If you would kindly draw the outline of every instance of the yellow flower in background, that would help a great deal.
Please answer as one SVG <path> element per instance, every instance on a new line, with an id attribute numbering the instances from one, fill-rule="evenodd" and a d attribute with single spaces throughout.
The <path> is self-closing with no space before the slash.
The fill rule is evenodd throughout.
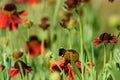
<path id="1" fill-rule="evenodd" d="M 59 72 L 54 72 L 50 74 L 50 80 L 60 80 L 60 76 Z"/>
<path id="2" fill-rule="evenodd" d="M 119 25 L 120 25 L 120 15 L 113 15 L 109 18 L 108 23 L 110 27 L 116 27 Z"/>
<path id="3" fill-rule="evenodd" d="M 4 37 L 1 37 L 0 40 L 1 45 L 0 43 L 1 47 L 2 46 L 7 44 L 8 40 Z"/>

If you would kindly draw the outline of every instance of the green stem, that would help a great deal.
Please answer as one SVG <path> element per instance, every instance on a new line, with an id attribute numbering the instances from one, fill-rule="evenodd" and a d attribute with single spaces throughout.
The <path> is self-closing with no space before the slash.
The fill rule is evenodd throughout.
<path id="1" fill-rule="evenodd" d="M 69 39 L 68 37 L 69 41 L 68 40 L 69 43 L 69 49 L 72 49 L 72 36 L 71 31 L 72 30 L 68 29 L 68 33 Z"/>
<path id="2" fill-rule="evenodd" d="M 104 70 L 106 62 L 106 57 L 107 53 L 106 49 L 106 45 L 104 43 L 104 59 L 103 70 Z"/>
<path id="3" fill-rule="evenodd" d="M 24 80 L 24 75 L 21 63 L 18 62 L 20 68 L 21 76 L 21 80 Z"/>
<path id="4" fill-rule="evenodd" d="M 12 52 L 13 49 L 12 42 L 12 35 L 10 30 L 8 28 L 7 31 L 7 35 L 9 43 L 9 46 Z"/>
<path id="5" fill-rule="evenodd" d="M 27 29 L 27 35 L 28 33 L 27 38 L 29 41 L 30 33 L 30 28 Z"/>
<path id="6" fill-rule="evenodd" d="M 5 80 L 5 77 L 4 72 L 2 72 L 3 80 Z"/>
<path id="7" fill-rule="evenodd" d="M 56 21 L 58 13 L 61 3 L 62 0 L 56 0 L 56 4 L 54 13 L 53 20 L 53 26 L 57 25 L 56 24 L 56 23 L 57 19 Z"/>
<path id="8" fill-rule="evenodd" d="M 91 50 L 92 56 L 91 63 L 95 64 L 93 63 L 95 63 L 94 55 L 94 51 L 93 42 L 91 45 L 92 52 Z M 93 68 L 92 70 L 92 80 L 94 80 L 95 77 L 93 73 Z M 92 65 L 91 66 L 92 68 Z"/>
<path id="9" fill-rule="evenodd" d="M 84 46 L 83 43 L 83 25 L 81 21 L 80 15 L 77 13 L 78 17 L 78 20 L 80 32 L 80 49 L 81 53 L 80 51 L 81 55 L 80 57 L 79 55 L 79 59 L 81 59 L 82 71 L 82 80 L 84 80 L 84 60 L 83 47 Z"/>
<path id="10" fill-rule="evenodd" d="M 30 33 L 30 28 L 28 28 L 27 31 L 27 39 L 25 40 L 29 41 Z M 29 65 L 30 61 L 30 53 L 28 49 L 28 56 L 26 56 L 27 58 L 27 62 Z"/>
<path id="11" fill-rule="evenodd" d="M 41 50 L 41 54 L 45 53 L 44 52 L 44 36 L 45 32 L 46 31 L 42 30 L 42 34 L 41 45 L 42 45 Z"/>
<path id="12" fill-rule="evenodd" d="M 43 0 L 42 12 L 41 16 L 44 16 L 44 14 L 46 11 L 47 6 L 46 1 L 47 0 Z"/>
<path id="13" fill-rule="evenodd" d="M 51 26 L 52 26 L 50 29 L 50 40 L 52 44 L 53 41 L 54 29 L 55 25 L 56 27 L 57 21 L 56 23 L 57 19 L 58 13 L 61 3 L 62 0 L 56 0 L 55 10 L 53 12 L 54 17 L 53 15 L 53 17 Z"/>

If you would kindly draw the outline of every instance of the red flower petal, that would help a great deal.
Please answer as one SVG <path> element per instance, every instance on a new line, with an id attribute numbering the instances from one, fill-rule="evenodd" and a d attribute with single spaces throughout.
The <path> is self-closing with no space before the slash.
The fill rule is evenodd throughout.
<path id="1" fill-rule="evenodd" d="M 18 26 L 18 24 L 14 24 L 14 23 L 10 25 L 10 30 L 16 30 Z"/>
<path id="2" fill-rule="evenodd" d="M 31 5 L 36 4 L 40 1 L 38 0 L 26 0 L 26 4 L 27 3 Z"/>
<path id="3" fill-rule="evenodd" d="M 15 78 L 17 74 L 20 74 L 20 70 L 17 69 L 13 67 L 12 67 L 8 70 L 8 74 L 12 77 Z"/>
<path id="4" fill-rule="evenodd" d="M 67 65 L 68 69 L 68 73 L 67 80 L 70 80 L 70 76 L 72 78 L 75 78 L 75 74 L 73 70 L 72 66 L 69 62 Z"/>
<path id="5" fill-rule="evenodd" d="M 29 48 L 27 44 L 25 44 L 24 47 L 25 51 L 28 52 Z"/>
<path id="6" fill-rule="evenodd" d="M 30 5 L 36 4 L 41 0 L 15 0 L 15 2 L 22 3 L 22 2 L 26 3 Z"/>
<path id="7" fill-rule="evenodd" d="M 39 55 L 41 52 L 41 45 L 39 44 L 34 44 L 30 46 L 30 57 L 32 58 Z"/>
<path id="8" fill-rule="evenodd" d="M 14 1 L 19 3 L 20 2 L 24 2 L 26 0 L 16 0 Z"/>
<path id="9" fill-rule="evenodd" d="M 58 69 L 58 64 L 62 69 L 64 66 L 65 61 L 66 60 L 62 59 L 58 61 L 50 60 L 50 70 L 53 71 L 60 71 L 59 67 Z"/>
<path id="10" fill-rule="evenodd" d="M 109 42 L 117 43 L 118 42 L 117 37 L 113 35 L 113 39 Z"/>
<path id="11" fill-rule="evenodd" d="M 26 21 L 26 19 L 20 18 L 21 17 L 14 15 L 16 16 L 12 16 L 12 19 L 14 23 L 19 24 L 20 24 Z"/>
<path id="12" fill-rule="evenodd" d="M 110 40 L 104 40 L 103 42 L 104 44 L 109 43 Z"/>
<path id="13" fill-rule="evenodd" d="M 20 16 L 27 16 L 28 14 L 29 13 L 25 10 L 22 11 L 18 13 Z"/>
<path id="14" fill-rule="evenodd" d="M 26 68 L 26 69 L 30 74 L 32 71 L 31 66 L 30 68 Z"/>
<path id="15" fill-rule="evenodd" d="M 75 63 L 77 68 L 79 69 L 80 73 L 82 73 L 82 67 L 80 62 L 77 62 Z"/>
<path id="16" fill-rule="evenodd" d="M 0 14 L 0 28 L 6 28 L 8 25 L 8 18 L 5 14 L 1 13 Z"/>
<path id="17" fill-rule="evenodd" d="M 97 46 L 100 42 L 101 41 L 97 38 L 95 39 L 94 40 L 94 45 Z"/>

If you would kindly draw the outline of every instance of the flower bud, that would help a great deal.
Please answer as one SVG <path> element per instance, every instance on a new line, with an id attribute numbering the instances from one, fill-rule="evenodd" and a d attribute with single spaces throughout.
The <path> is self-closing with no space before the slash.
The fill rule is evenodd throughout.
<path id="1" fill-rule="evenodd" d="M 25 23 L 26 26 L 31 27 L 33 24 L 33 22 L 29 20 L 26 20 Z"/>
<path id="2" fill-rule="evenodd" d="M 0 65 L 0 71 L 3 71 L 5 68 L 5 66 L 1 64 Z"/>
<path id="3" fill-rule="evenodd" d="M 13 59 L 18 59 L 22 57 L 23 56 L 23 52 L 19 51 L 15 51 L 15 53 L 14 51 L 12 55 Z"/>

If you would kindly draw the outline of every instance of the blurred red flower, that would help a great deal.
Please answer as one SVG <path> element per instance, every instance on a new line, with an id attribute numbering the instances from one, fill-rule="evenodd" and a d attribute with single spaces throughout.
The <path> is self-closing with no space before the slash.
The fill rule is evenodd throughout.
<path id="1" fill-rule="evenodd" d="M 41 24 L 40 22 L 39 27 L 43 29 L 44 30 L 48 29 L 50 26 L 50 24 L 48 22 L 49 19 L 47 17 L 43 17 L 41 20 Z"/>
<path id="2" fill-rule="evenodd" d="M 95 46 L 103 42 L 104 44 L 109 43 L 117 43 L 117 37 L 114 35 L 110 36 L 112 35 L 107 33 L 102 33 L 99 37 L 94 39 L 94 44 Z"/>
<path id="3" fill-rule="evenodd" d="M 24 47 L 27 53 L 29 51 L 31 59 L 32 58 L 33 58 L 39 55 L 39 53 L 40 55 L 43 49 L 43 53 L 46 49 L 47 47 L 47 43 L 48 42 L 44 41 L 44 47 L 42 47 L 42 45 L 41 40 L 40 42 L 36 36 L 31 36 L 28 42 L 26 42 L 28 43 L 24 45 Z"/>
<path id="4" fill-rule="evenodd" d="M 7 4 L 2 8 L 2 12 L 0 12 L 0 28 L 4 29 L 8 27 L 11 29 L 9 30 L 16 30 L 18 26 L 18 24 L 20 24 L 24 22 L 25 20 L 25 19 L 18 17 L 21 16 L 26 16 L 28 14 L 27 11 L 25 11 L 17 12 L 16 6 L 13 4 Z"/>
<path id="5" fill-rule="evenodd" d="M 114 0 L 107 0 L 112 3 Z"/>
<path id="6" fill-rule="evenodd" d="M 62 72 L 60 71 L 63 70 L 67 76 L 67 79 L 65 80 L 70 80 L 70 78 L 75 78 L 75 73 L 71 63 L 70 62 L 66 62 L 64 58 L 62 57 L 59 61 L 55 61 L 51 60 L 50 63 L 50 71 L 54 72 L 55 71 Z M 76 60 L 75 64 L 78 69 L 79 69 L 80 73 L 82 73 L 82 69 L 81 62 L 77 61 Z M 90 66 L 91 68 L 90 64 L 91 66 L 91 63 L 89 62 L 86 63 L 89 68 Z M 88 70 L 85 71 L 88 73 Z M 92 68 L 94 65 L 92 64 Z M 60 70 L 60 69 L 61 69 L 61 70 Z"/>
<path id="7" fill-rule="evenodd" d="M 8 70 L 8 73 L 11 77 L 16 78 L 16 76 L 17 74 L 22 74 L 22 72 L 23 72 L 23 74 L 25 76 L 26 73 L 26 70 L 31 73 L 32 70 L 31 67 L 26 65 L 24 62 L 19 60 L 19 61 L 16 61 L 13 67 L 13 66 Z M 21 71 L 23 71 L 21 72 Z M 21 67 L 20 66 L 21 66 Z M 20 69 L 21 68 L 21 69 Z"/>
<path id="8" fill-rule="evenodd" d="M 81 4 L 82 3 L 87 3 L 91 0 L 65 0 L 65 6 L 64 7 L 69 10 L 71 10 L 75 8 Z"/>
<path id="9" fill-rule="evenodd" d="M 26 3 L 30 5 L 36 4 L 41 1 L 39 0 L 15 0 L 15 2 L 20 3 Z"/>

